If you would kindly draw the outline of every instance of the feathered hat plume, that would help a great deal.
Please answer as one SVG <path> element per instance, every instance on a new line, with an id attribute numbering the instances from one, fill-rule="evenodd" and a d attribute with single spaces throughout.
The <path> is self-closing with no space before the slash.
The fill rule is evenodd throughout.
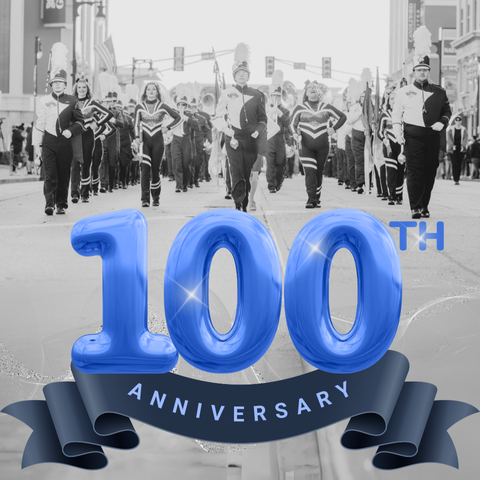
<path id="1" fill-rule="evenodd" d="M 62 81 L 67 83 L 68 54 L 68 50 L 66 46 L 61 42 L 57 42 L 52 46 L 51 53 L 51 71 L 50 84 L 55 81 Z"/>
<path id="2" fill-rule="evenodd" d="M 181 83 L 176 86 L 176 104 L 182 103 L 189 104 L 189 97 L 190 93 L 187 85 L 183 83 Z"/>
<path id="3" fill-rule="evenodd" d="M 414 65 L 413 69 L 420 67 L 426 67 L 430 70 L 430 58 L 429 58 L 431 43 L 431 34 L 424 24 L 423 26 L 418 27 L 413 34 L 414 42 Z"/>
<path id="4" fill-rule="evenodd" d="M 282 89 L 283 85 L 284 77 L 283 71 L 279 70 L 275 70 L 272 75 L 272 83 L 269 87 L 269 91 L 270 95 L 282 95 Z"/>
<path id="5" fill-rule="evenodd" d="M 110 76 L 107 72 L 103 72 L 99 74 L 99 82 L 100 94 L 102 99 L 106 98 L 108 95 L 109 90 L 110 86 Z"/>
<path id="6" fill-rule="evenodd" d="M 373 77 L 370 68 L 364 68 L 362 71 L 360 79 L 361 89 L 362 94 L 366 89 L 368 84 L 368 87 L 371 87 Z"/>
<path id="7" fill-rule="evenodd" d="M 249 46 L 245 43 L 240 43 L 235 47 L 234 59 L 234 63 L 232 69 L 232 73 L 234 77 L 239 70 L 243 70 L 250 74 L 249 66 L 250 60 L 250 50 Z"/>
<path id="8" fill-rule="evenodd" d="M 135 84 L 127 84 L 125 88 L 125 92 L 128 98 L 129 102 L 133 101 L 133 103 L 137 103 L 138 101 L 139 93 L 139 89 L 137 85 Z"/>

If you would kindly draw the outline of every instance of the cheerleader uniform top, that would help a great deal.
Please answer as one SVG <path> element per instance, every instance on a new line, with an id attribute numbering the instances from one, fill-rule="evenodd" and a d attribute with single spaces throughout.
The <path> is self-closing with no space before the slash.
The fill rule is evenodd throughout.
<path id="1" fill-rule="evenodd" d="M 182 120 L 179 114 L 166 104 L 157 100 L 151 101 L 146 100 L 136 105 L 135 112 L 135 137 L 139 139 L 141 132 L 152 137 L 159 132 L 161 132 L 163 126 L 170 130 L 174 128 L 181 123 Z M 174 120 L 167 125 L 163 125 L 166 115 L 170 117 Z"/>

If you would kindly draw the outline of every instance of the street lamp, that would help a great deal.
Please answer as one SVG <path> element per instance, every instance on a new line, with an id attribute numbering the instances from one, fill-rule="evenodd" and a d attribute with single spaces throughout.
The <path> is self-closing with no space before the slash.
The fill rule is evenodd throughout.
<path id="1" fill-rule="evenodd" d="M 77 71 L 76 48 L 76 20 L 79 15 L 79 7 L 83 5 L 97 5 L 98 10 L 96 17 L 98 19 L 105 19 L 105 15 L 104 11 L 103 0 L 95 0 L 89 1 L 85 0 L 73 0 L 73 43 L 72 47 L 73 52 L 72 67 L 72 84 L 75 84 Z"/>
<path id="2" fill-rule="evenodd" d="M 132 78 L 131 83 L 134 85 L 136 64 L 139 63 L 149 63 L 149 66 L 148 73 L 150 77 L 153 76 L 154 72 L 153 65 L 153 60 L 151 59 L 140 59 L 132 58 Z"/>

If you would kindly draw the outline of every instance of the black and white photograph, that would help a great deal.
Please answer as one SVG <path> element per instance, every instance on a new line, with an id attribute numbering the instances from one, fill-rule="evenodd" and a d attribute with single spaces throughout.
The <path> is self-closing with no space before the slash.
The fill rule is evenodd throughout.
<path id="1" fill-rule="evenodd" d="M 159 2 L 151 0 L 0 0 L 0 478 L 6 480 L 172 478 L 182 480 L 471 480 L 480 477 L 480 376 L 480 0 L 344 0 Z M 147 352 L 160 337 L 175 352 L 162 370 L 137 369 L 130 345 Z M 121 395 L 140 412 L 136 417 L 115 409 L 114 376 L 130 381 Z M 213 362 L 213 348 L 221 352 L 243 348 L 241 367 Z M 102 377 L 112 400 L 95 422 L 93 403 L 101 404 Z M 116 340 L 119 354 L 110 370 L 101 363 Z M 75 388 L 75 396 L 52 399 L 54 387 Z M 162 395 L 162 377 L 184 393 Z M 321 337 L 328 362 L 309 349 Z M 202 432 L 196 419 L 208 413 L 213 427 Z M 254 392 L 278 392 L 271 407 Z M 209 350 L 195 362 L 194 338 Z M 180 281 L 199 272 L 195 290 Z M 226 417 L 236 423 L 218 436 L 215 424 L 226 425 Z M 212 392 L 243 392 L 229 401 Z M 115 415 L 119 429 L 101 433 Z M 121 236 L 129 241 L 114 251 L 111 242 Z M 156 384 L 152 394 L 135 374 Z M 77 426 L 87 437 L 67 439 Z M 268 334 L 260 334 L 269 317 L 274 319 Z M 80 387 L 93 377 L 88 396 Z M 179 304 L 172 291 L 188 295 Z M 162 418 L 167 408 L 174 427 Z"/>

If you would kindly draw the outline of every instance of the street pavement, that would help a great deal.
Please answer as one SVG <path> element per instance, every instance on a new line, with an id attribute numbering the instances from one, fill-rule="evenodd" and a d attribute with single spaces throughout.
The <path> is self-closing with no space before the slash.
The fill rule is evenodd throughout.
<path id="1" fill-rule="evenodd" d="M 13 402 L 30 399 L 43 399 L 42 388 L 45 384 L 70 378 L 70 350 L 77 338 L 84 334 L 98 332 L 102 323 L 102 284 L 101 259 L 80 257 L 70 246 L 70 233 L 73 225 L 84 217 L 134 207 L 145 215 L 148 225 L 149 324 L 153 333 L 162 333 L 165 329 L 163 306 L 163 280 L 168 253 L 176 235 L 191 218 L 210 209 L 233 208 L 233 201 L 224 199 L 223 179 L 206 183 L 185 193 L 174 193 L 174 183 L 163 179 L 160 207 L 141 208 L 139 186 L 91 197 L 90 203 L 70 205 L 66 215 L 48 217 L 44 215 L 43 183 L 38 181 L 10 182 L 0 166 L 0 409 Z M 434 241 L 429 240 L 427 250 L 420 251 L 417 240 L 418 230 L 409 229 L 406 251 L 398 250 L 403 275 L 403 304 L 399 328 L 391 348 L 405 354 L 410 362 L 409 380 L 433 383 L 438 387 L 437 398 L 464 401 L 480 408 L 480 386 L 477 373 L 480 357 L 480 275 L 479 244 L 480 182 L 462 179 L 458 187 L 451 181 L 437 179 L 431 205 L 431 218 L 427 220 L 427 232 L 435 231 L 437 221 L 445 224 L 445 249 L 437 252 Z M 377 471 L 370 463 L 376 449 L 346 451 L 339 443 L 346 421 L 311 434 L 271 444 L 269 458 L 276 457 L 278 471 L 284 474 L 282 478 L 336 480 L 405 479 L 440 480 L 473 479 L 478 475 L 478 463 L 480 415 L 472 415 L 448 430 L 456 446 L 460 467 L 459 471 L 442 465 L 427 464 L 394 471 Z M 135 451 L 106 450 L 110 463 L 105 470 L 88 473 L 89 477 L 103 479 L 162 476 L 180 479 L 239 479 L 239 468 L 228 468 L 228 464 L 240 464 L 248 458 L 263 462 L 253 453 L 262 446 L 243 447 L 202 444 L 137 423 L 134 424 L 142 440 Z M 275 194 L 269 193 L 263 172 L 256 197 L 257 211 L 252 213 L 270 232 L 278 249 L 283 275 L 293 240 L 309 220 L 325 211 L 340 208 L 352 208 L 369 212 L 385 225 L 399 247 L 399 229 L 389 227 L 390 221 L 411 221 L 408 204 L 389 206 L 374 195 L 358 195 L 338 186 L 335 179 L 324 178 L 321 209 L 305 210 L 306 195 L 303 176 L 286 179 L 283 188 Z M 65 466 L 46 464 L 20 470 L 22 452 L 31 430 L 20 422 L 6 415 L 0 415 L 0 462 L 3 479 L 84 479 L 85 472 Z M 297 353 L 289 337 L 283 309 L 275 341 L 265 356 L 251 368 L 223 380 L 234 383 L 268 382 L 299 375 L 312 369 Z M 354 259 L 348 251 L 342 250 L 335 255 L 330 274 L 330 310 L 336 329 L 347 332 L 353 323 L 356 307 L 356 277 Z M 236 277 L 233 259 L 227 251 L 219 251 L 214 257 L 210 279 L 210 304 L 213 322 L 218 330 L 228 329 L 234 318 L 236 302 Z M 177 373 L 209 381 L 220 379 L 194 369 L 181 359 Z"/>

